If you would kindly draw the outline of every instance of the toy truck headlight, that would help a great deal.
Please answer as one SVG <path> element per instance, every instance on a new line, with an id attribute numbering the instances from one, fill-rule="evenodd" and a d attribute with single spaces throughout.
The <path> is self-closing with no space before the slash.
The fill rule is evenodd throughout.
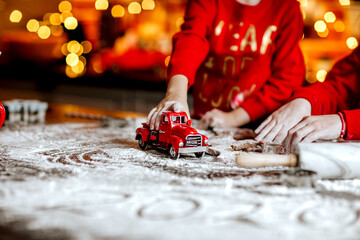
<path id="1" fill-rule="evenodd" d="M 179 147 L 183 147 L 184 145 L 184 143 L 183 142 L 179 142 Z"/>
<path id="2" fill-rule="evenodd" d="M 208 145 L 208 139 L 205 139 L 204 142 L 205 145 Z"/>

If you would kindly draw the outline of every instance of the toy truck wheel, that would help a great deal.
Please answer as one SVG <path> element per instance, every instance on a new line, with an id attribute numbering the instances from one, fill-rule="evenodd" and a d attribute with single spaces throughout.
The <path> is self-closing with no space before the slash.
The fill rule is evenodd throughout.
<path id="1" fill-rule="evenodd" d="M 142 150 L 146 150 L 147 146 L 147 143 L 143 141 L 142 137 L 139 137 L 138 142 L 139 146 Z"/>
<path id="2" fill-rule="evenodd" d="M 197 158 L 202 158 L 205 154 L 205 152 L 196 152 L 195 155 Z"/>
<path id="3" fill-rule="evenodd" d="M 171 145 L 170 144 L 169 153 L 171 158 L 175 160 L 179 158 L 180 154 L 176 152 L 173 146 Z"/>

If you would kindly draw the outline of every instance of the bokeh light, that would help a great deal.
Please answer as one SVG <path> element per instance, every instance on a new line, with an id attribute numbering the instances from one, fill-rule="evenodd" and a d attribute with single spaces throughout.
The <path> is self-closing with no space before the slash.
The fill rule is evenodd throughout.
<path id="1" fill-rule="evenodd" d="M 51 32 L 52 35 L 57 37 L 61 36 L 64 32 L 64 30 L 62 26 L 58 25 L 53 25 L 55 26 L 50 26 Z"/>
<path id="2" fill-rule="evenodd" d="M 96 0 L 95 4 L 95 8 L 98 10 L 104 10 L 108 9 L 109 5 L 109 4 L 108 0 Z"/>
<path id="3" fill-rule="evenodd" d="M 73 71 L 71 66 L 66 66 L 65 71 L 66 75 L 70 78 L 75 78 L 79 75 L 77 74 Z"/>
<path id="4" fill-rule="evenodd" d="M 72 17 L 68 17 L 68 19 L 67 17 L 64 23 L 65 28 L 69 30 L 73 30 L 77 28 L 78 24 L 78 22 L 76 18 Z"/>
<path id="5" fill-rule="evenodd" d="M 47 26 L 41 26 L 38 30 L 38 36 L 42 39 L 46 39 L 50 37 L 51 33 L 51 31 L 49 27 Z"/>
<path id="6" fill-rule="evenodd" d="M 79 61 L 75 66 L 71 67 L 72 71 L 77 74 L 80 74 L 84 71 L 85 67 L 84 63 L 81 61 Z"/>
<path id="7" fill-rule="evenodd" d="M 81 42 L 81 46 L 82 45 L 84 50 L 83 50 L 85 54 L 89 53 L 92 49 L 92 45 L 89 41 L 85 40 L 86 41 Z"/>
<path id="8" fill-rule="evenodd" d="M 323 70 L 319 70 L 316 75 L 317 80 L 320 82 L 324 82 L 327 74 L 327 71 Z"/>
<path id="9" fill-rule="evenodd" d="M 334 13 L 332 12 L 326 12 L 324 16 L 325 21 L 329 23 L 334 23 L 336 21 L 336 17 Z"/>
<path id="10" fill-rule="evenodd" d="M 339 0 L 339 2 L 342 6 L 346 6 L 350 5 L 350 0 Z"/>
<path id="11" fill-rule="evenodd" d="M 26 27 L 29 32 L 37 32 L 40 26 L 39 22 L 35 19 L 30 19 L 27 24 Z"/>
<path id="12" fill-rule="evenodd" d="M 323 32 L 317 32 L 318 36 L 322 38 L 326 38 L 329 34 L 329 30 L 327 29 Z"/>
<path id="13" fill-rule="evenodd" d="M 336 32 L 344 32 L 345 30 L 345 25 L 343 21 L 336 21 L 334 24 L 334 28 Z"/>
<path id="14" fill-rule="evenodd" d="M 141 7 L 140 3 L 136 2 L 131 2 L 128 6 L 128 10 L 130 14 L 140 14 L 142 10 Z"/>
<path id="15" fill-rule="evenodd" d="M 68 43 L 64 43 L 61 47 L 61 51 L 63 55 L 67 56 L 69 53 L 68 48 L 67 50 Z"/>
<path id="16" fill-rule="evenodd" d="M 358 45 L 358 42 L 356 38 L 354 37 L 349 37 L 346 42 L 348 47 L 351 49 L 355 49 Z"/>
<path id="17" fill-rule="evenodd" d="M 10 21 L 14 23 L 19 23 L 21 21 L 22 17 L 22 13 L 18 10 L 14 10 L 10 15 Z"/>
<path id="18" fill-rule="evenodd" d="M 153 10 L 155 8 L 155 4 L 154 0 L 143 0 L 142 3 L 142 8 L 145 10 Z"/>
<path id="19" fill-rule="evenodd" d="M 70 12 L 63 12 L 60 17 L 61 18 L 61 22 L 65 22 L 67 18 L 72 17 L 73 17 L 73 14 Z"/>
<path id="20" fill-rule="evenodd" d="M 67 44 L 67 48 L 68 52 L 72 53 L 76 53 L 75 54 L 79 51 L 80 51 L 80 47 L 81 47 L 80 43 L 75 40 L 72 41 L 71 41 Z"/>
<path id="21" fill-rule="evenodd" d="M 61 22 L 61 17 L 60 13 L 54 13 L 50 15 L 49 20 L 50 24 L 55 25 L 60 25 L 62 21 Z"/>
<path id="22" fill-rule="evenodd" d="M 314 27 L 317 32 L 325 32 L 325 31 L 327 28 L 326 24 L 323 20 L 319 20 L 315 22 Z"/>
<path id="23" fill-rule="evenodd" d="M 120 5 L 116 5 L 111 9 L 111 13 L 114 18 L 119 18 L 124 16 L 125 15 L 125 11 L 124 7 L 123 7 Z"/>
<path id="24" fill-rule="evenodd" d="M 79 56 L 74 53 L 69 53 L 71 54 L 68 54 L 66 58 L 66 62 L 69 66 L 73 67 L 77 65 L 79 61 Z"/>
<path id="25" fill-rule="evenodd" d="M 85 57 L 83 56 L 79 56 L 79 60 L 85 65 L 87 64 L 87 61 Z"/>
<path id="26" fill-rule="evenodd" d="M 70 12 L 72 9 L 72 4 L 68 1 L 62 1 L 58 6 L 59 11 L 62 12 Z"/>

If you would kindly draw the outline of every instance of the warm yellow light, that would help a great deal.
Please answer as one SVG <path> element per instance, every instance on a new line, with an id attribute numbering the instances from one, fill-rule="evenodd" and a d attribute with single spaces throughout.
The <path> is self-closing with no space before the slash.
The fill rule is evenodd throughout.
<path id="1" fill-rule="evenodd" d="M 58 37 L 62 35 L 64 31 L 62 26 L 58 25 L 53 25 L 55 26 L 50 26 L 51 31 L 52 35 Z"/>
<path id="2" fill-rule="evenodd" d="M 43 22 L 47 24 L 49 24 L 50 23 L 49 18 L 50 20 L 51 13 L 46 13 L 43 17 Z"/>
<path id="3" fill-rule="evenodd" d="M 170 62 L 171 56 L 167 56 L 165 60 L 165 66 L 168 67 Z"/>
<path id="4" fill-rule="evenodd" d="M 14 10 L 10 15 L 10 21 L 14 23 L 17 23 L 21 21 L 22 17 L 22 13 L 18 10 Z"/>
<path id="5" fill-rule="evenodd" d="M 78 56 L 82 55 L 84 50 L 82 45 L 79 44 L 79 50 L 74 53 L 78 55 Z"/>
<path id="6" fill-rule="evenodd" d="M 63 1 L 59 4 L 58 8 L 60 12 L 70 12 L 72 10 L 72 6 L 70 2 L 68 1 Z"/>
<path id="7" fill-rule="evenodd" d="M 298 0 L 300 3 L 302 7 L 307 7 L 308 5 L 308 1 L 306 0 Z"/>
<path id="8" fill-rule="evenodd" d="M 324 82 L 327 74 L 327 71 L 323 70 L 319 70 L 316 75 L 317 80 L 320 82 Z"/>
<path id="9" fill-rule="evenodd" d="M 324 16 L 325 21 L 329 23 L 334 23 L 336 21 L 336 17 L 334 13 L 332 12 L 326 12 Z"/>
<path id="10" fill-rule="evenodd" d="M 39 22 L 35 19 L 30 19 L 27 24 L 26 27 L 29 32 L 37 32 L 40 26 Z"/>
<path id="11" fill-rule="evenodd" d="M 317 32 L 324 32 L 327 28 L 326 23 L 324 21 L 320 20 L 319 20 L 315 22 L 314 27 Z"/>
<path id="12" fill-rule="evenodd" d="M 76 53 L 74 52 L 78 51 L 79 47 L 78 48 L 79 44 L 76 40 L 71 40 L 73 41 L 68 42 L 67 47 L 67 51 L 70 53 Z"/>
<path id="13" fill-rule="evenodd" d="M 49 27 L 47 26 L 41 26 L 38 30 L 38 36 L 42 39 L 46 39 L 50 37 L 51 33 L 51 31 Z"/>
<path id="14" fill-rule="evenodd" d="M 83 56 L 79 56 L 79 60 L 84 64 L 84 67 L 87 63 L 87 61 L 85 57 Z"/>
<path id="15" fill-rule="evenodd" d="M 71 78 L 75 78 L 79 75 L 74 72 L 73 71 L 71 67 L 70 66 L 66 66 L 65 72 L 68 77 Z"/>
<path id="16" fill-rule="evenodd" d="M 339 2 L 342 6 L 346 6 L 350 5 L 350 0 L 339 0 Z"/>
<path id="17" fill-rule="evenodd" d="M 355 49 L 358 45 L 358 42 L 356 38 L 354 37 L 349 37 L 346 42 L 348 47 L 351 49 Z"/>
<path id="18" fill-rule="evenodd" d="M 84 50 L 83 50 L 85 54 L 89 53 L 92 49 L 92 45 L 89 41 L 85 40 L 86 41 L 81 42 L 81 46 L 82 45 Z"/>
<path id="19" fill-rule="evenodd" d="M 69 30 L 73 30 L 77 28 L 78 24 L 78 22 L 76 18 L 72 17 L 68 17 L 68 19 L 67 17 L 64 23 L 65 28 L 67 28 Z"/>
<path id="20" fill-rule="evenodd" d="M 143 0 L 142 3 L 142 8 L 145 10 L 153 10 L 155 8 L 155 4 L 154 0 Z"/>
<path id="21" fill-rule="evenodd" d="M 178 18 L 176 21 L 176 25 L 178 29 L 180 29 L 182 24 L 184 23 L 184 18 L 182 17 Z"/>
<path id="22" fill-rule="evenodd" d="M 131 2 L 128 7 L 128 10 L 130 14 L 140 14 L 141 12 L 141 7 L 140 3 L 136 2 Z"/>
<path id="23" fill-rule="evenodd" d="M 334 24 L 334 28 L 336 32 L 344 32 L 345 30 L 345 24 L 341 21 L 336 21 Z"/>
<path id="24" fill-rule="evenodd" d="M 98 10 L 104 10 L 108 9 L 109 5 L 109 4 L 108 0 L 96 0 L 95 4 L 95 8 Z"/>
<path id="25" fill-rule="evenodd" d="M 84 71 L 85 67 L 84 63 L 81 61 L 79 61 L 78 64 L 72 67 L 71 68 L 74 73 L 79 74 L 80 74 Z"/>
<path id="26" fill-rule="evenodd" d="M 326 38 L 329 34 L 329 30 L 327 29 L 323 32 L 317 32 L 318 36 L 322 38 Z"/>
<path id="27" fill-rule="evenodd" d="M 61 17 L 60 13 L 54 13 L 50 15 L 49 20 L 50 24 L 55 25 L 60 25 L 61 23 Z"/>
<path id="28" fill-rule="evenodd" d="M 72 40 L 74 41 L 70 41 L 67 45 L 67 48 L 68 52 L 73 53 L 75 53 L 79 51 L 80 50 L 80 46 L 81 46 L 76 40 Z"/>
<path id="29" fill-rule="evenodd" d="M 123 7 L 120 5 L 116 5 L 111 9 L 111 13 L 113 17 L 118 18 L 123 17 L 125 15 L 125 11 L 124 7 Z"/>
<path id="30" fill-rule="evenodd" d="M 61 48 L 61 51 L 63 55 L 67 56 L 69 53 L 68 48 L 67 50 L 68 43 L 64 43 Z"/>
<path id="31" fill-rule="evenodd" d="M 69 66 L 73 67 L 77 65 L 79 61 L 79 56 L 73 53 L 69 53 L 71 54 L 68 54 L 66 58 L 66 62 Z"/>
<path id="32" fill-rule="evenodd" d="M 61 21 L 61 22 L 65 22 L 66 19 L 70 17 L 73 17 L 73 14 L 70 12 L 63 12 L 60 17 Z"/>

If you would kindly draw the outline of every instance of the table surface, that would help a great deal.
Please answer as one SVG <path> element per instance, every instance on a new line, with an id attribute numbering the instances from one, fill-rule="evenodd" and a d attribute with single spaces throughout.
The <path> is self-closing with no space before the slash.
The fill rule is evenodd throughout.
<path id="1" fill-rule="evenodd" d="M 209 137 L 211 145 L 223 152 L 219 157 L 206 155 L 201 160 L 190 155 L 172 161 L 166 153 L 155 150 L 141 151 L 135 140 L 135 130 L 145 119 L 143 114 L 109 112 L 66 105 L 50 105 L 46 124 L 7 124 L 0 130 L 0 239 L 221 239 L 360 239 L 360 180 L 320 180 L 314 175 L 285 168 L 267 168 L 256 170 L 243 169 L 236 166 L 235 161 L 236 152 L 230 150 L 230 145 L 239 143 L 229 134 L 216 135 L 212 132 L 203 132 Z M 102 115 L 124 118 L 104 125 L 99 119 Z"/>

